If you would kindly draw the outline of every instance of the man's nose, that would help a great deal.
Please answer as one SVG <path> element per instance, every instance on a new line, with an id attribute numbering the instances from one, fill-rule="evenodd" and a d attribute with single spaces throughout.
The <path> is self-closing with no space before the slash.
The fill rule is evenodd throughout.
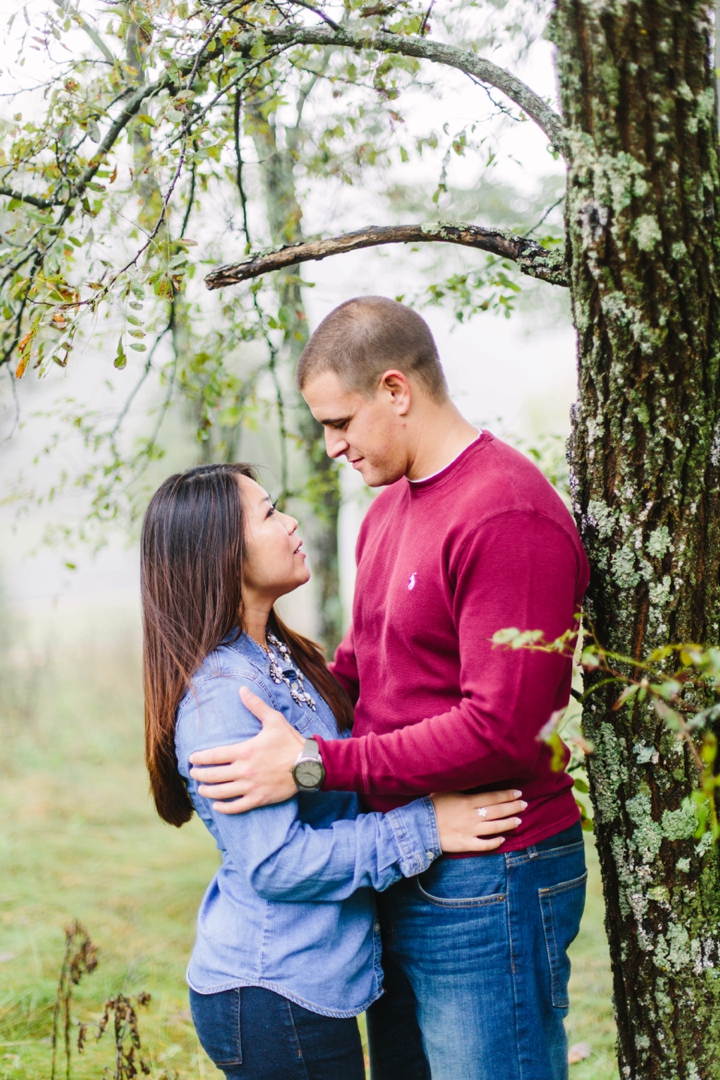
<path id="1" fill-rule="evenodd" d="M 328 456 L 334 459 L 347 452 L 349 445 L 346 438 L 339 432 L 325 428 L 325 443 Z"/>

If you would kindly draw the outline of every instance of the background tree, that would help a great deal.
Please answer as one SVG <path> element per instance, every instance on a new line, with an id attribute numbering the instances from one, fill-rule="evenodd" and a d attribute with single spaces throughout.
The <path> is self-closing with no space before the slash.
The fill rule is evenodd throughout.
<path id="1" fill-rule="evenodd" d="M 319 633 L 331 648 L 340 634 L 336 541 L 339 495 L 337 470 L 324 453 L 319 431 L 295 393 L 291 373 L 307 332 L 301 273 L 293 267 L 227 303 L 209 305 L 194 271 L 253 245 L 302 240 L 302 209 L 313 183 L 328 182 L 339 193 L 362 180 L 380 192 L 390 163 L 444 152 L 436 195 L 451 209 L 446 177 L 448 157 L 472 149 L 472 132 L 429 131 L 418 141 L 404 131 L 401 93 L 421 77 L 417 59 L 401 54 L 349 54 L 347 50 L 288 44 L 266 49 L 257 29 L 288 25 L 285 16 L 263 5 L 207 6 L 195 13 L 182 4 L 117 3 L 98 24 L 103 9 L 63 1 L 25 28 L 20 52 L 57 53 L 42 91 L 46 100 L 4 128 L 6 155 L 0 163 L 4 207 L 1 288 L 5 302 L 0 363 L 43 377 L 53 363 L 65 366 L 73 349 L 97 332 L 117 334 L 115 366 L 138 380 L 115 411 L 68 401 L 61 428 L 45 448 L 52 454 L 65 429 L 85 439 L 83 467 L 48 484 L 51 497 L 75 484 L 91 493 L 90 513 L 80 527 L 85 538 L 102 538 L 107 520 L 137 517 L 144 504 L 143 474 L 164 451 L 161 430 L 182 399 L 201 461 L 240 454 L 242 432 L 258 425 L 265 438 L 262 455 L 274 463 L 279 501 L 309 498 L 320 607 Z M 498 257 L 469 274 L 455 274 L 444 288 L 435 283 L 428 299 L 453 298 L 459 318 L 482 307 L 509 309 L 516 287 Z M 497 45 L 509 10 L 468 22 L 463 4 L 445 9 L 446 24 L 477 47 Z M 516 3 L 517 14 L 510 27 L 514 55 L 522 55 L 542 27 L 534 4 Z M 411 6 L 401 4 L 392 18 L 404 34 L 422 22 Z M 155 414 L 138 440 L 133 437 L 133 419 L 150 401 Z M 363 33 L 382 23 L 384 13 L 361 9 Z M 393 205 L 409 198 L 413 183 L 387 193 Z M 53 535 L 68 538 L 69 529 L 61 523 Z M 25 187 L 29 181 L 44 191 L 41 198 Z M 435 96 L 432 77 L 422 89 Z M 347 23 L 352 7 L 337 16 Z"/>
<path id="2" fill-rule="evenodd" d="M 575 510 L 594 571 L 587 607 L 600 642 L 637 660 L 665 640 L 717 641 L 719 433 L 717 231 L 719 187 L 711 9 L 706 3 L 638 0 L 634 5 L 557 0 L 550 28 L 557 48 L 562 117 L 518 78 L 451 37 L 452 20 L 434 20 L 440 36 L 429 35 L 429 12 L 410 5 L 313 7 L 304 4 L 216 4 L 192 12 L 186 6 L 126 7 L 112 31 L 127 42 L 131 23 L 143 43 L 145 79 L 103 42 L 90 79 L 51 84 L 45 124 L 17 126 L 2 172 L 11 223 L 3 284 L 6 322 L 3 359 L 23 374 L 30 364 L 67 363 L 82 316 L 112 303 L 126 317 L 115 364 L 122 368 L 129 348 L 144 348 L 141 308 L 149 291 L 168 306 L 148 356 L 178 323 L 177 301 L 194 269 L 186 228 L 194 213 L 204 213 L 225 168 L 241 168 L 223 157 L 230 140 L 239 145 L 242 116 L 262 163 L 270 238 L 281 250 L 247 253 L 243 261 L 210 272 L 211 289 L 281 270 L 278 309 L 267 319 L 255 291 L 224 302 L 225 329 L 189 338 L 165 367 L 165 379 L 197 387 L 202 432 L 216 406 L 236 423 L 267 373 L 281 400 L 289 385 L 277 369 L 277 347 L 292 358 L 305 333 L 298 264 L 378 242 L 454 243 L 490 252 L 473 283 L 445 283 L 470 308 L 480 287 L 487 307 L 509 290 L 506 266 L 570 289 L 578 337 L 579 391 L 571 450 Z M 718 850 L 709 833 L 696 839 L 697 816 L 687 798 L 697 784 L 692 756 L 640 694 L 613 710 L 615 691 L 599 689 L 584 717 L 594 749 L 588 757 L 614 974 L 622 1076 L 700 1079 L 720 1075 Z M 566 245 L 564 253 L 518 233 L 467 223 L 413 223 L 303 243 L 297 169 L 342 170 L 353 154 L 328 122 L 303 160 L 303 126 L 278 119 L 290 90 L 343 83 L 359 93 L 369 84 L 390 114 L 404 85 L 425 63 L 460 70 L 533 120 L 567 162 Z M 157 187 L 155 220 L 120 264 L 104 259 L 91 222 L 115 222 L 124 204 L 112 196 L 124 145 L 152 130 Z M 226 356 L 262 332 L 269 350 L 249 378 L 233 375 Z M 109 433 L 88 422 L 89 436 L 117 453 L 96 507 L 112 507 L 115 481 L 128 466 Z M 61 35 L 77 24 L 98 35 L 79 12 L 64 7 L 48 18 L 46 35 Z M 361 154 L 368 117 L 357 107 L 349 146 Z M 294 429 L 312 464 L 318 446 L 313 429 Z M 321 496 L 332 512 L 337 500 L 332 475 L 321 476 Z M 138 468 L 156 451 L 151 438 L 136 457 Z M 184 191 L 185 217 L 174 212 L 176 193 Z"/>

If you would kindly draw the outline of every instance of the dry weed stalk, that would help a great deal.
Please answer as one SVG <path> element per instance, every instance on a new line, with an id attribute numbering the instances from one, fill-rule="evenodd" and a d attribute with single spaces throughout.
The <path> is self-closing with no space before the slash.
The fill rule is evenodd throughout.
<path id="1" fill-rule="evenodd" d="M 78 985 L 84 975 L 94 971 L 98 963 L 96 947 L 82 925 L 76 920 L 65 929 L 66 945 L 58 985 L 53 1017 L 51 1080 L 57 1080 L 58 1058 L 58 1046 L 61 1027 L 65 1054 L 65 1080 L 71 1080 L 71 1004 L 74 985 Z M 105 1001 L 102 1014 L 95 1033 L 96 1041 L 104 1035 L 112 1016 L 115 1051 L 115 1065 L 113 1073 L 107 1066 L 103 1072 L 105 1080 L 134 1080 L 139 1074 L 150 1075 L 150 1066 L 139 1053 L 141 1045 L 136 1008 L 150 1003 L 150 993 L 142 992 L 131 997 L 120 994 Z M 88 1023 L 79 1022 L 76 1044 L 78 1052 L 83 1053 L 87 1039 Z M 177 1073 L 165 1070 L 155 1080 L 177 1080 Z"/>
<path id="2" fill-rule="evenodd" d="M 65 929 L 66 947 L 58 984 L 53 1018 L 51 1080 L 56 1080 L 57 1058 L 59 1031 L 62 1015 L 62 1028 L 65 1056 L 65 1070 L 66 1080 L 70 1080 L 71 1072 L 71 1043 L 70 1038 L 71 1016 L 71 1004 L 73 989 L 80 982 L 83 975 L 91 973 L 97 966 L 97 950 L 83 926 L 76 920 Z"/>
<path id="3" fill-rule="evenodd" d="M 149 1075 L 151 1070 L 144 1058 L 138 1053 L 136 1061 L 135 1052 L 140 1050 L 141 1044 L 136 1007 L 147 1005 L 151 998 L 149 993 L 142 992 L 133 998 L 120 994 L 105 1001 L 103 1014 L 97 1028 L 96 1039 L 100 1039 L 105 1032 L 112 1015 L 115 1050 L 115 1069 L 112 1075 L 112 1080 L 134 1080 L 138 1075 L 138 1068 L 144 1075 Z M 78 1047 L 85 1038 L 85 1032 L 82 1025 L 78 1040 Z M 104 1076 L 109 1077 L 109 1069 L 104 1069 Z"/>

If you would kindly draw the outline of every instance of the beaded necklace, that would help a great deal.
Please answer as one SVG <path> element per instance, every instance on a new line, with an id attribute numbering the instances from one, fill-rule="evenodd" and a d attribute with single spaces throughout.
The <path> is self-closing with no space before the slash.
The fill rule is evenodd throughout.
<path id="1" fill-rule="evenodd" d="M 314 698 L 305 690 L 303 673 L 294 667 L 291 654 L 287 646 L 271 633 L 267 633 L 266 638 L 268 654 L 270 658 L 270 676 L 274 683 L 278 685 L 282 683 L 286 684 L 294 701 L 298 704 L 308 705 L 312 710 L 316 712 L 316 703 Z M 278 655 L 272 650 L 277 650 Z"/>

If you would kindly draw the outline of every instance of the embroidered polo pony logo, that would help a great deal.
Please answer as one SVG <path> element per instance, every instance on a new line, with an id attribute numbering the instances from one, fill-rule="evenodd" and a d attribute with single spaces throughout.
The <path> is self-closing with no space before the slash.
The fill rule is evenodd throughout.
<path id="1" fill-rule="evenodd" d="M 407 587 L 408 591 L 412 591 L 415 587 L 417 578 L 417 572 L 413 572 L 409 578 Z"/>

